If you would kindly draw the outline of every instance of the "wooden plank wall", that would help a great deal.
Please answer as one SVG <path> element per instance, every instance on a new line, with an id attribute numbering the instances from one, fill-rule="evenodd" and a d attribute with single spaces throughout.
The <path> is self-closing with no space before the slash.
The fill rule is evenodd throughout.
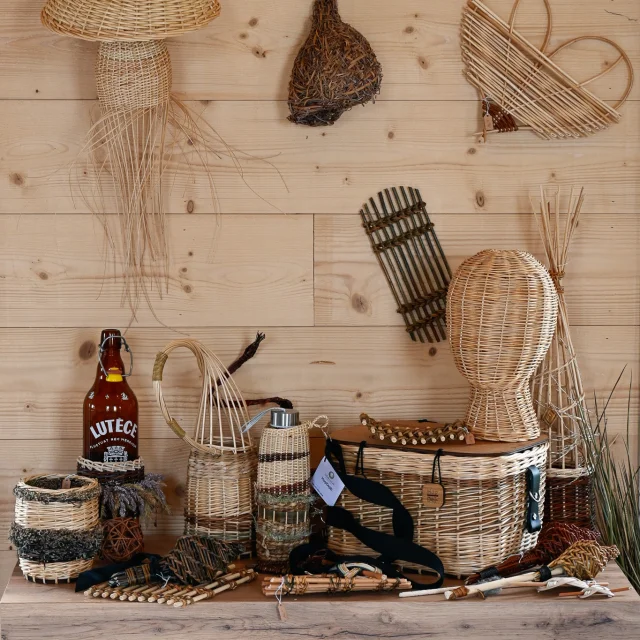
<path id="1" fill-rule="evenodd" d="M 170 42 L 176 92 L 212 124 L 229 145 L 243 152 L 243 177 L 225 154 L 211 161 L 222 216 L 213 217 L 204 174 L 189 169 L 188 157 L 174 157 L 176 180 L 168 199 L 172 260 L 168 292 L 154 306 L 164 328 L 145 308 L 127 334 L 137 359 L 132 384 L 140 400 L 142 451 L 150 470 L 167 473 L 174 515 L 160 520 L 158 532 L 181 530 L 180 505 L 187 452 L 164 424 L 151 394 L 151 368 L 155 352 L 171 339 L 184 333 L 203 340 L 229 363 L 260 329 L 268 335 L 257 357 L 236 377 L 248 398 L 276 394 L 294 399 L 306 418 L 325 412 L 336 427 L 352 424 L 362 410 L 383 416 L 453 419 L 463 416 L 468 386 L 453 366 L 447 343 L 425 346 L 409 341 L 359 223 L 358 206 L 381 188 L 398 184 L 418 186 L 427 201 L 440 238 L 454 268 L 468 255 L 487 247 L 525 249 L 541 257 L 541 246 L 527 200 L 541 183 L 586 185 L 587 201 L 565 281 L 571 317 L 586 389 L 602 398 L 626 364 L 637 368 L 640 342 L 639 180 L 640 176 L 640 88 L 636 83 L 620 124 L 597 136 L 572 142 L 548 143 L 527 132 L 499 135 L 480 146 L 472 134 L 480 127 L 475 92 L 463 79 L 457 36 L 462 0 L 340 0 L 342 15 L 370 39 L 384 68 L 383 91 L 377 103 L 347 113 L 335 126 L 322 129 L 299 128 L 287 122 L 286 92 L 290 66 L 307 30 L 311 0 L 223 0 L 223 15 L 206 29 Z M 0 540 L 4 542 L 13 507 L 11 489 L 18 477 L 35 472 L 72 469 L 81 445 L 81 404 L 94 376 L 96 345 L 100 327 L 128 325 L 128 312 L 120 306 L 119 265 L 105 264 L 103 232 L 68 179 L 72 162 L 85 183 L 82 148 L 95 106 L 94 44 L 52 35 L 39 25 L 40 0 L 0 0 L 0 456 Z M 640 7 L 637 0 L 554 0 L 552 47 L 575 35 L 598 34 L 618 41 L 640 69 Z M 165 385 L 172 406 L 186 422 L 194 409 L 197 394 L 193 362 L 183 354 L 171 358 Z M 616 60 L 613 51 L 600 43 L 582 42 L 562 54 L 562 63 L 579 78 L 593 76 Z M 519 8 L 518 23 L 533 41 L 542 40 L 545 24 L 542 0 L 529 0 Z M 592 88 L 613 101 L 625 84 L 620 66 Z M 611 433 L 625 431 L 623 397 L 611 411 Z M 490 7 L 507 17 L 512 0 L 489 0 Z M 638 385 L 632 383 L 632 426 L 637 425 Z"/>

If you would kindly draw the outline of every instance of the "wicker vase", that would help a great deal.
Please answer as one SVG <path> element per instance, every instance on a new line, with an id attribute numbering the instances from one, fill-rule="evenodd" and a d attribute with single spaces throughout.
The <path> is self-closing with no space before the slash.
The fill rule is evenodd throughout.
<path id="1" fill-rule="evenodd" d="M 13 490 L 16 497 L 15 510 L 15 520 L 11 529 L 10 539 L 17 549 L 20 567 L 26 578 L 35 581 L 67 582 L 78 577 L 81 572 L 91 568 L 100 548 L 102 537 L 99 516 L 99 499 L 100 491 L 97 480 L 73 475 L 52 475 L 31 476 L 19 482 Z"/>
<path id="2" fill-rule="evenodd" d="M 555 330 L 558 307 L 557 293 L 551 278 L 543 266 L 530 254 L 521 251 L 485 250 L 466 260 L 457 270 L 449 287 L 447 302 L 448 333 L 455 364 L 472 386 L 471 397 L 465 423 L 479 439 L 516 442 L 534 439 L 540 435 L 540 426 L 532 401 L 529 380 L 547 352 Z"/>

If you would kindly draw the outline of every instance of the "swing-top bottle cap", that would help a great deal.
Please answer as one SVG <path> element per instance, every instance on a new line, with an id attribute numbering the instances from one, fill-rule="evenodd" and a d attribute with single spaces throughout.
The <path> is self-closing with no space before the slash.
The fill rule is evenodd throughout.
<path id="1" fill-rule="evenodd" d="M 293 409 L 273 408 L 271 411 L 270 426 L 274 428 L 290 428 L 299 425 L 299 412 Z"/>

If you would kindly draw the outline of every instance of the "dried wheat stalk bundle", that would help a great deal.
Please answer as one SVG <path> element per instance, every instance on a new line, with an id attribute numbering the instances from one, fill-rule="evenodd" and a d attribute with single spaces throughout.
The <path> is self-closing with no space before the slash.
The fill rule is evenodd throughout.
<path id="1" fill-rule="evenodd" d="M 382 76 L 381 67 L 368 41 L 354 28 L 342 21 L 338 11 L 337 0 L 315 0 L 310 34 L 297 55 L 293 67 L 289 90 L 290 120 L 297 124 L 320 126 L 333 124 L 346 111 L 357 105 L 363 105 L 373 99 L 379 93 Z"/>
<path id="2" fill-rule="evenodd" d="M 559 308 L 556 331 L 546 356 L 533 378 L 532 393 L 538 417 L 548 430 L 550 438 L 549 471 L 550 475 L 575 477 L 587 474 L 580 428 L 580 420 L 587 410 L 576 354 L 571 339 L 566 301 L 562 281 L 567 263 L 570 243 L 577 227 L 584 198 L 584 190 L 571 188 L 566 203 L 561 200 L 560 189 L 553 193 L 548 188 L 540 187 L 540 203 L 532 203 L 533 209 L 542 239 L 550 273 L 558 294 Z M 564 203 L 567 211 L 562 211 Z"/>
<path id="3" fill-rule="evenodd" d="M 545 38 L 540 48 L 533 45 L 515 29 L 515 19 L 520 0 L 515 0 L 508 22 L 499 17 L 479 0 L 469 0 L 463 11 L 461 30 L 461 48 L 468 81 L 478 90 L 481 99 L 485 124 L 483 137 L 490 131 L 513 131 L 523 128 L 529 129 L 546 139 L 562 139 L 583 137 L 604 129 L 619 120 L 621 116 L 617 109 L 627 100 L 633 84 L 633 71 L 629 58 L 619 45 L 601 36 L 582 36 L 568 40 L 551 51 L 547 51 L 551 33 L 551 9 L 549 0 L 544 0 L 548 20 Z M 619 57 L 603 71 L 579 83 L 553 61 L 554 54 L 582 40 L 594 40 L 603 42 L 617 50 Z M 626 64 L 628 71 L 628 82 L 621 99 L 612 107 L 588 90 L 588 85 L 609 72 L 621 62 Z"/>

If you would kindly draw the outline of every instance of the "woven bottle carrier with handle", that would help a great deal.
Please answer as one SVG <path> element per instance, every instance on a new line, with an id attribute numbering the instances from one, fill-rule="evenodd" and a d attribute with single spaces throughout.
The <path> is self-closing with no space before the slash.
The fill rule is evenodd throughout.
<path id="1" fill-rule="evenodd" d="M 185 535 L 208 535 L 230 542 L 251 542 L 253 515 L 253 484 L 257 462 L 250 435 L 242 432 L 242 427 L 249 419 L 246 403 L 233 379 L 218 357 L 198 341 L 180 338 L 170 343 L 157 355 L 153 371 L 153 383 L 157 401 L 169 427 L 192 448 L 188 463 L 185 508 Z M 186 348 L 194 354 L 203 380 L 199 411 L 193 435 L 189 435 L 172 415 L 165 401 L 162 385 L 163 369 L 171 353 L 178 348 Z"/>

